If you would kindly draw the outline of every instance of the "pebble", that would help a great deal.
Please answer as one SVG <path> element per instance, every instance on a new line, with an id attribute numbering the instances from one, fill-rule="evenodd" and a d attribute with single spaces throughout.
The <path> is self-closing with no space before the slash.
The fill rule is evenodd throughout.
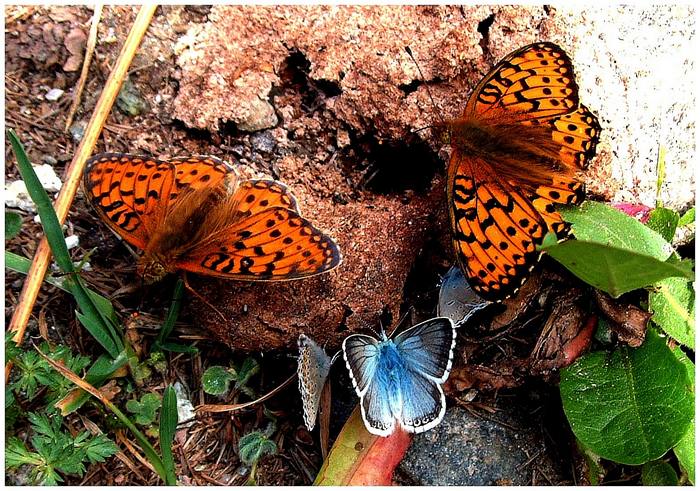
<path id="1" fill-rule="evenodd" d="M 270 103 L 264 100 L 256 99 L 251 102 L 251 109 L 248 115 L 244 120 L 237 123 L 237 127 L 242 131 L 251 132 L 251 133 L 265 129 L 271 128 L 277 125 L 278 119 L 274 109 Z"/>
<path id="2" fill-rule="evenodd" d="M 76 144 L 80 142 L 84 136 L 86 127 L 86 123 L 83 121 L 77 121 L 70 127 L 69 131 L 73 139 Z"/>
<path id="3" fill-rule="evenodd" d="M 79 244 L 79 237 L 76 235 L 71 235 L 66 237 L 65 236 L 65 240 L 66 246 L 69 250 L 78 246 Z"/>
<path id="4" fill-rule="evenodd" d="M 190 426 L 194 423 L 194 419 L 196 415 L 192 403 L 189 399 L 183 385 L 179 382 L 175 382 L 173 386 L 176 393 L 178 419 L 178 423 L 190 422 L 189 425 L 184 426 Z"/>
<path id="5" fill-rule="evenodd" d="M 276 144 L 275 140 L 271 134 L 267 131 L 253 134 L 250 139 L 251 144 L 256 151 L 267 154 L 271 153 L 274 149 Z"/>
<path id="6" fill-rule="evenodd" d="M 64 93 L 64 90 L 56 88 L 53 88 L 45 95 L 45 99 L 49 101 L 55 101 L 59 100 Z"/>

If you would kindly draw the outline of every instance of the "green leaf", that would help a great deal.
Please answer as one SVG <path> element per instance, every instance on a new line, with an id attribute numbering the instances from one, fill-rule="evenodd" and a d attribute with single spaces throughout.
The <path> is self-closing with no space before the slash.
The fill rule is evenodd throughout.
<path id="1" fill-rule="evenodd" d="M 85 453 L 87 460 L 92 464 L 105 461 L 109 457 L 117 453 L 119 449 L 116 444 L 103 434 L 99 434 L 85 441 L 80 447 Z"/>
<path id="2" fill-rule="evenodd" d="M 680 219 L 678 225 L 680 227 L 684 227 L 693 224 L 695 221 L 695 207 L 691 207 Z"/>
<path id="3" fill-rule="evenodd" d="M 686 472 L 691 483 L 695 483 L 695 421 L 693 417 L 692 423 L 678 444 L 674 448 L 674 452 L 680 464 L 682 470 Z M 678 346 L 672 351 L 676 357 L 684 365 L 690 384 L 690 391 L 693 395 L 694 400 L 695 365 Z"/>
<path id="4" fill-rule="evenodd" d="M 652 285 L 657 282 L 670 277 L 682 277 L 693 280 L 693 274 L 686 265 L 677 263 L 665 262 L 654 257 L 637 253 L 633 251 L 599 243 L 580 240 L 569 240 L 552 246 L 541 248 L 585 282 L 608 293 L 615 298 L 627 292 Z"/>
<path id="5" fill-rule="evenodd" d="M 120 347 L 115 344 L 113 339 L 104 328 L 104 326 L 97 317 L 90 315 L 85 315 L 78 311 L 76 311 L 76 316 L 80 322 L 95 339 L 113 358 L 117 358 L 121 350 Z"/>
<path id="6" fill-rule="evenodd" d="M 155 344 L 162 347 L 166 340 L 170 335 L 174 327 L 181 308 L 181 302 L 184 290 L 184 282 L 179 278 L 173 294 L 173 297 L 166 320 L 161 328 Z"/>
<path id="7" fill-rule="evenodd" d="M 7 469 L 12 469 L 17 468 L 23 465 L 38 465 L 42 463 L 41 457 L 35 452 L 31 452 L 19 438 L 12 436 L 7 438 L 5 449 L 5 465 Z"/>
<path id="8" fill-rule="evenodd" d="M 600 203 L 588 201 L 579 207 L 567 207 L 560 210 L 562 217 L 572 224 L 572 231 L 578 240 L 607 245 L 616 248 L 634 252 L 640 255 L 652 257 L 665 262 L 674 250 L 669 243 L 659 234 L 642 224 L 637 220 L 610 206 Z"/>
<path id="9" fill-rule="evenodd" d="M 156 413 L 161 404 L 161 399 L 159 395 L 152 393 L 146 393 L 141 399 L 141 401 L 135 400 L 129 400 L 126 404 L 126 409 L 135 415 L 135 422 L 140 425 L 147 426 L 153 423 L 156 418 Z"/>
<path id="10" fill-rule="evenodd" d="M 689 383 L 685 368 L 677 359 L 661 337 L 653 330 L 649 330 L 644 344 L 636 349 L 623 347 L 611 353 L 603 352 L 593 352 L 582 357 L 569 367 L 561 371 L 560 391 L 566 416 L 576 437 L 596 454 L 606 459 L 625 464 L 638 465 L 661 457 L 681 440 L 691 422 L 693 415 L 693 396 L 687 389 Z"/>
<path id="11" fill-rule="evenodd" d="M 692 283 L 683 278 L 672 277 L 663 280 L 656 284 L 656 288 L 649 294 L 649 309 L 654 313 L 652 321 L 678 342 L 693 349 L 695 340 L 695 326 L 694 309 L 695 291 Z"/>
<path id="12" fill-rule="evenodd" d="M 20 215 L 16 213 L 7 211 L 5 213 L 5 240 L 8 240 L 14 237 L 20 232 L 22 224 L 22 219 Z"/>
<path id="13" fill-rule="evenodd" d="M 671 242 L 673 238 L 680 219 L 679 213 L 673 210 L 665 208 L 655 208 L 650 214 L 649 219 L 646 224 L 646 226 L 660 234 L 667 242 Z"/>
<path id="14" fill-rule="evenodd" d="M 645 486 L 674 486 L 678 485 L 678 477 L 672 466 L 668 463 L 662 460 L 657 460 L 645 464 L 642 468 L 642 484 Z"/>
<path id="15" fill-rule="evenodd" d="M 221 366 L 212 366 L 205 371 L 202 377 L 202 385 L 205 392 L 211 395 L 221 395 L 227 392 L 231 381 L 236 380 L 236 375 L 226 368 Z"/>
<path id="16" fill-rule="evenodd" d="M 162 407 L 161 409 L 160 428 L 159 434 L 163 465 L 166 473 L 166 485 L 175 485 L 177 480 L 173 455 L 172 452 L 172 446 L 178 421 L 177 406 L 177 398 L 176 393 L 173 387 L 169 384 L 164 393 Z"/>
<path id="17" fill-rule="evenodd" d="M 198 348 L 193 346 L 185 345 L 177 343 L 170 342 L 166 342 L 162 344 L 153 344 L 158 348 L 164 351 L 179 353 L 195 354 L 199 352 Z"/>
<path id="18" fill-rule="evenodd" d="M 244 464 L 249 465 L 254 465 L 264 454 L 275 454 L 277 451 L 277 446 L 274 441 L 270 440 L 263 432 L 255 430 L 245 435 L 239 440 L 239 457 Z"/>

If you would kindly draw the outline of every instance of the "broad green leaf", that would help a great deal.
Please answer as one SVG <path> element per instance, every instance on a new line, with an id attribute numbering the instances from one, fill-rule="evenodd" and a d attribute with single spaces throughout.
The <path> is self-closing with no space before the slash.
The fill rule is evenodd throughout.
<path id="1" fill-rule="evenodd" d="M 275 442 L 269 439 L 267 435 L 263 432 L 255 430 L 245 435 L 239 440 L 239 457 L 244 464 L 249 465 L 254 465 L 264 454 L 275 454 L 277 451 L 277 446 Z"/>
<path id="2" fill-rule="evenodd" d="M 680 217 L 676 211 L 665 208 L 656 208 L 651 213 L 649 219 L 645 225 L 660 234 L 667 242 L 671 242 L 674 236 Z"/>
<path id="3" fill-rule="evenodd" d="M 202 377 L 202 385 L 205 392 L 212 395 L 222 395 L 228 390 L 230 382 L 236 379 L 236 376 L 227 368 L 220 366 L 212 366 L 205 371 Z"/>
<path id="4" fill-rule="evenodd" d="M 681 217 L 678 224 L 679 227 L 684 227 L 694 223 L 695 221 L 695 207 L 692 207 L 684 214 Z"/>
<path id="5" fill-rule="evenodd" d="M 134 414 L 135 422 L 140 425 L 145 426 L 152 424 L 156 418 L 156 413 L 161 404 L 161 399 L 159 395 L 152 393 L 148 393 L 142 396 L 140 401 L 134 399 L 127 401 L 126 408 L 130 413 Z"/>
<path id="6" fill-rule="evenodd" d="M 674 252 L 669 243 L 659 234 L 642 224 L 637 220 L 610 206 L 600 203 L 588 201 L 581 206 L 562 208 L 560 212 L 563 218 L 572 224 L 572 232 L 579 241 L 592 242 L 634 252 L 640 255 L 652 257 L 664 262 Z"/>
<path id="7" fill-rule="evenodd" d="M 686 432 L 693 418 L 693 396 L 687 389 L 689 383 L 685 368 L 668 347 L 665 341 L 653 330 L 649 330 L 644 344 L 638 348 L 623 347 L 611 353 L 598 351 L 583 356 L 572 365 L 561 371 L 560 391 L 566 416 L 576 437 L 596 454 L 606 459 L 625 464 L 639 465 L 661 457 L 678 443 Z"/>
<path id="8" fill-rule="evenodd" d="M 645 486 L 673 486 L 678 485 L 678 477 L 676 472 L 670 464 L 662 460 L 657 460 L 645 464 L 642 468 L 642 484 Z"/>
<path id="9" fill-rule="evenodd" d="M 172 446 L 178 421 L 177 406 L 177 399 L 176 392 L 170 384 L 165 390 L 162 401 L 159 430 L 160 445 L 163 464 L 166 475 L 166 485 L 175 485 L 177 480 L 173 455 L 172 452 Z"/>
<path id="10" fill-rule="evenodd" d="M 5 211 L 5 241 L 14 237 L 20 232 L 22 224 L 22 219 L 20 215 L 14 212 Z"/>
<path id="11" fill-rule="evenodd" d="M 564 242 L 541 248 L 581 279 L 587 283 L 616 297 L 630 291 L 649 286 L 666 278 L 677 276 L 692 279 L 694 275 L 685 264 L 666 262 L 657 258 L 617 247 L 594 242 L 579 240 L 569 240 Z"/>
<path id="12" fill-rule="evenodd" d="M 674 447 L 674 451 L 682 469 L 686 472 L 691 483 L 695 483 L 695 422 L 694 418 L 690 426 L 679 443 Z M 695 365 L 678 346 L 673 351 L 677 358 L 685 367 L 690 385 L 690 389 L 694 397 Z"/>
<path id="13" fill-rule="evenodd" d="M 692 283 L 683 278 L 671 277 L 658 282 L 655 289 L 649 295 L 649 309 L 654 313 L 652 320 L 666 333 L 680 343 L 694 350 L 695 332 L 695 324 L 694 309 L 695 291 Z"/>

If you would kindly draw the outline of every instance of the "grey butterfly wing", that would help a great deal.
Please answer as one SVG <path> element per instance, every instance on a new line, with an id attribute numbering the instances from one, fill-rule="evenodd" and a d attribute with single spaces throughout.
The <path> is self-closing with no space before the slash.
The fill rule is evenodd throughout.
<path id="1" fill-rule="evenodd" d="M 467 322 L 472 315 L 490 305 L 492 303 L 484 300 L 474 292 L 465 277 L 460 268 L 452 266 L 443 278 L 440 288 L 437 312 L 438 316 L 450 318 L 455 324 L 459 325 Z"/>
<path id="2" fill-rule="evenodd" d="M 378 364 L 379 354 L 378 341 L 370 336 L 359 334 L 355 334 L 347 337 L 343 342 L 342 349 L 344 358 L 354 387 L 358 396 L 361 397 L 366 393 L 374 377 Z"/>
<path id="3" fill-rule="evenodd" d="M 451 319 L 444 317 L 437 317 L 423 322 L 395 336 L 394 342 L 408 370 L 426 377 L 438 383 L 446 381 L 452 365 L 453 351 L 456 340 L 456 331 L 455 326 Z"/>
<path id="4" fill-rule="evenodd" d="M 298 385 L 301 396 L 305 425 L 310 432 L 315 426 L 322 391 L 330 370 L 333 361 L 318 344 L 302 333 L 298 340 L 299 353 L 297 373 L 298 371 Z"/>
<path id="5" fill-rule="evenodd" d="M 445 396 L 440 383 L 408 368 L 401 378 L 401 393 L 404 395 L 399 420 L 402 427 L 407 431 L 413 433 L 418 433 L 429 430 L 439 424 L 444 416 L 446 409 Z"/>

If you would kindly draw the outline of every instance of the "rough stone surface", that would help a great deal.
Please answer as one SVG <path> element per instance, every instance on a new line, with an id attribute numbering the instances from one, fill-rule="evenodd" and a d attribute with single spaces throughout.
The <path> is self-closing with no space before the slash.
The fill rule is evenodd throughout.
<path id="1" fill-rule="evenodd" d="M 399 478 L 409 484 L 425 486 L 444 485 L 458 485 L 467 486 L 556 484 L 565 480 L 559 465 L 545 442 L 542 431 L 515 409 L 497 413 L 495 419 L 506 423 L 501 424 L 473 415 L 465 410 L 456 407 L 448 409 L 444 420 L 433 430 L 416 436 L 399 468 Z"/>
<path id="2" fill-rule="evenodd" d="M 598 156 L 587 177 L 591 191 L 611 200 L 654 204 L 658 145 L 667 147 L 667 180 L 662 196 L 666 205 L 683 210 L 693 201 L 695 183 L 693 171 L 695 108 L 692 86 L 693 70 L 694 9 L 690 6 L 544 7 L 511 6 L 441 7 L 339 7 L 323 6 L 267 7 L 219 7 L 213 7 L 208 24 L 194 26 L 178 43 L 183 76 L 175 107 L 175 116 L 191 126 L 216 130 L 221 121 L 245 122 L 258 100 L 273 99 L 272 88 L 280 83 L 278 73 L 289 53 L 300 52 L 309 63 L 308 77 L 315 81 L 330 83 L 340 93 L 326 102 L 327 108 L 349 127 L 358 131 L 375 131 L 385 138 L 399 138 L 409 130 L 424 127 L 436 118 L 424 83 L 411 90 L 410 83 L 421 80 L 416 67 L 403 50 L 409 45 L 420 63 L 441 116 L 458 116 L 473 85 L 497 60 L 519 46 L 541 40 L 555 41 L 567 50 L 574 60 L 582 100 L 598 115 L 603 129 Z M 481 21 L 486 36 L 477 30 Z"/>

